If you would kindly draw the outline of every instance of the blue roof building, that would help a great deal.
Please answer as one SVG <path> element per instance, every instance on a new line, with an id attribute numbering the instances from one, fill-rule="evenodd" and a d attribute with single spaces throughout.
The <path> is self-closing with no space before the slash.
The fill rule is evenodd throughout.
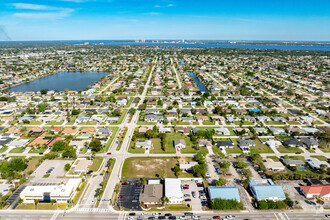
<path id="1" fill-rule="evenodd" d="M 250 182 L 250 189 L 252 193 L 256 200 L 279 200 L 283 200 L 286 198 L 282 188 L 280 185 L 276 185 L 271 179 L 252 179 Z"/>
<path id="2" fill-rule="evenodd" d="M 211 201 L 212 200 L 217 198 L 229 200 L 233 199 L 234 200 L 240 201 L 240 197 L 239 192 L 237 187 L 219 187 L 211 186 L 213 187 L 208 187 L 208 190 Z"/>

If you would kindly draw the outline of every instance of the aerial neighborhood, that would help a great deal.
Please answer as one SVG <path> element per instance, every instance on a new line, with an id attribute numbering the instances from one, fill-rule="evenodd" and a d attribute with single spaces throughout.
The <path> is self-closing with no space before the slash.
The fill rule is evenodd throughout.
<path id="1" fill-rule="evenodd" d="M 69 212 L 97 212 L 108 213 L 111 219 L 221 219 L 253 219 L 252 213 L 263 213 L 263 219 L 290 219 L 285 212 L 325 213 L 330 207 L 330 126 L 329 53 L 320 51 L 277 51 L 234 49 L 131 46 L 118 46 L 86 44 L 67 44 L 41 45 L 37 51 L 32 43 L 19 50 L 11 44 L 0 48 L 0 175 L 1 209 L 20 210 L 47 210 Z"/>

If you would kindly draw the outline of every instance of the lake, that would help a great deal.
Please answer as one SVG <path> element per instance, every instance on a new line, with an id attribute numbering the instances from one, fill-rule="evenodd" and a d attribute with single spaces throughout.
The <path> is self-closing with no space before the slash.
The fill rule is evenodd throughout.
<path id="1" fill-rule="evenodd" d="M 191 77 L 192 77 L 200 91 L 203 92 L 210 92 L 206 87 L 203 82 L 200 81 L 200 80 L 194 73 L 189 71 L 190 72 L 188 72 Z"/>
<path id="2" fill-rule="evenodd" d="M 14 92 L 38 91 L 42 89 L 56 90 L 63 91 L 66 89 L 80 91 L 78 90 L 83 90 L 87 88 L 93 82 L 95 83 L 101 79 L 101 77 L 106 76 L 110 74 L 109 72 L 64 72 L 60 71 L 61 72 L 41 78 L 33 80 L 29 82 L 10 88 L 9 91 Z"/>

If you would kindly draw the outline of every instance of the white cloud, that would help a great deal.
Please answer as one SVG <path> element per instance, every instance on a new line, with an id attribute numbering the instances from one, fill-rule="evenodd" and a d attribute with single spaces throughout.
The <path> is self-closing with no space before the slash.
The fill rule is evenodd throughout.
<path id="1" fill-rule="evenodd" d="M 71 9 L 61 9 L 60 11 L 54 12 L 42 12 L 24 13 L 14 13 L 14 16 L 22 18 L 42 19 L 59 19 L 70 16 L 70 14 L 75 10 Z"/>
<path id="2" fill-rule="evenodd" d="M 169 4 L 166 6 L 171 7 L 175 6 L 173 5 L 175 4 Z"/>
<path id="3" fill-rule="evenodd" d="M 162 6 L 158 5 L 153 6 L 156 8 L 160 8 Z"/>
<path id="4" fill-rule="evenodd" d="M 152 15 L 160 15 L 160 13 L 154 12 L 150 12 L 145 14 Z"/>
<path id="5" fill-rule="evenodd" d="M 15 6 L 16 9 L 21 9 L 36 10 L 53 10 L 54 8 L 49 6 L 43 5 L 34 4 L 18 3 L 14 3 L 13 6 Z"/>

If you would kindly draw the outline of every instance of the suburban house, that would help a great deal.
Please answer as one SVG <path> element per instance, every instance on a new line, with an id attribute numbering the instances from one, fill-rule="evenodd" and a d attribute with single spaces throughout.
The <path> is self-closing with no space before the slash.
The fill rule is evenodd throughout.
<path id="1" fill-rule="evenodd" d="M 238 140 L 238 146 L 240 147 L 243 152 L 248 152 L 250 151 L 250 147 L 251 147 L 256 145 L 254 141 L 252 140 L 247 139 L 245 140 Z"/>
<path id="2" fill-rule="evenodd" d="M 216 144 L 218 148 L 220 148 L 222 150 L 226 148 L 232 148 L 234 147 L 234 143 L 231 141 L 218 141 Z"/>
<path id="3" fill-rule="evenodd" d="M 330 184 L 325 184 L 327 185 L 320 185 L 302 186 L 301 185 L 300 190 L 308 200 L 309 199 L 319 198 L 323 200 L 328 201 L 330 200 Z"/>
<path id="4" fill-rule="evenodd" d="M 189 129 L 185 127 L 186 128 L 177 128 L 174 130 L 178 133 L 181 133 L 185 135 L 189 135 L 190 133 Z"/>
<path id="5" fill-rule="evenodd" d="M 324 166 L 329 167 L 329 164 L 325 161 L 321 161 L 316 158 L 310 158 L 306 159 L 308 165 L 313 169 L 320 169 L 321 167 L 321 165 L 326 165 Z"/>
<path id="6" fill-rule="evenodd" d="M 291 139 L 285 140 L 283 141 L 283 145 L 291 147 L 303 147 L 303 144 L 296 139 L 297 138 L 293 138 Z"/>
<path id="7" fill-rule="evenodd" d="M 69 127 L 65 128 L 61 133 L 63 135 L 76 135 L 78 131 L 78 129 L 74 129 Z"/>
<path id="8" fill-rule="evenodd" d="M 280 141 L 272 139 L 270 139 L 266 141 L 265 144 L 270 147 L 272 148 L 275 147 L 279 147 L 279 146 L 283 144 L 280 142 Z"/>
<path id="9" fill-rule="evenodd" d="M 286 166 L 293 167 L 297 167 L 297 169 L 305 167 L 305 162 L 301 161 L 303 160 L 295 159 L 281 159 L 284 165 L 285 164 Z"/>
<path id="10" fill-rule="evenodd" d="M 299 140 L 301 141 L 309 148 L 315 149 L 318 148 L 319 143 L 318 142 L 314 137 L 300 137 Z"/>
<path id="11" fill-rule="evenodd" d="M 90 117 L 91 116 L 86 115 L 82 115 L 84 114 L 80 115 L 76 118 L 75 123 L 84 123 L 88 121 Z"/>
<path id="12" fill-rule="evenodd" d="M 235 200 L 239 202 L 240 202 L 240 197 L 239 192 L 237 187 L 226 187 L 210 186 L 212 187 L 208 187 L 209 197 L 210 195 L 210 200 L 213 200 L 218 198 L 220 199 L 231 200 Z"/>
<path id="13" fill-rule="evenodd" d="M 182 149 L 186 147 L 185 140 L 183 139 L 175 139 L 174 142 L 174 147 L 178 150 Z"/>
<path id="14" fill-rule="evenodd" d="M 171 128 L 160 127 L 158 130 L 159 133 L 171 133 Z"/>
<path id="15" fill-rule="evenodd" d="M 159 116 L 152 114 L 148 114 L 144 116 L 144 121 L 149 122 L 154 122 L 159 123 L 163 122 L 164 118 L 163 120 L 163 116 Z"/>
<path id="16" fill-rule="evenodd" d="M 179 165 L 180 169 L 185 171 L 189 171 L 191 170 L 193 166 L 198 165 L 198 162 L 192 161 L 193 162 L 184 163 L 180 163 Z"/>
<path id="17" fill-rule="evenodd" d="M 275 201 L 280 200 L 284 200 L 286 197 L 281 186 L 279 185 L 274 184 L 272 180 L 270 179 L 251 179 L 250 182 L 250 189 L 254 197 L 257 201 L 264 200 L 273 200 Z"/>
<path id="18" fill-rule="evenodd" d="M 268 158 L 264 159 L 267 161 L 265 163 L 264 161 L 264 166 L 265 166 L 267 170 L 273 171 L 277 172 L 275 171 L 282 171 L 286 168 L 285 167 L 281 162 L 277 161 L 273 161 L 272 159 Z"/>
<path id="19" fill-rule="evenodd" d="M 150 140 L 140 140 L 142 141 L 137 141 L 135 144 L 136 147 L 142 147 L 146 149 L 147 150 L 149 150 L 150 149 L 152 145 L 152 141 Z"/>
<path id="20" fill-rule="evenodd" d="M 211 141 L 204 139 L 199 139 L 197 142 L 197 143 L 199 147 L 203 147 L 212 148 L 212 146 L 213 146 Z"/>
<path id="21" fill-rule="evenodd" d="M 102 127 L 103 128 L 98 128 L 95 133 L 97 135 L 111 135 L 112 134 L 112 130 L 110 128 Z"/>
<path id="22" fill-rule="evenodd" d="M 184 199 L 183 194 L 181 180 L 176 178 L 165 178 L 165 196 L 169 199 L 169 203 L 172 204 L 178 204 L 182 203 Z"/>
<path id="23" fill-rule="evenodd" d="M 224 135 L 230 135 L 230 132 L 228 128 L 214 128 L 215 133 L 218 133 Z"/>

